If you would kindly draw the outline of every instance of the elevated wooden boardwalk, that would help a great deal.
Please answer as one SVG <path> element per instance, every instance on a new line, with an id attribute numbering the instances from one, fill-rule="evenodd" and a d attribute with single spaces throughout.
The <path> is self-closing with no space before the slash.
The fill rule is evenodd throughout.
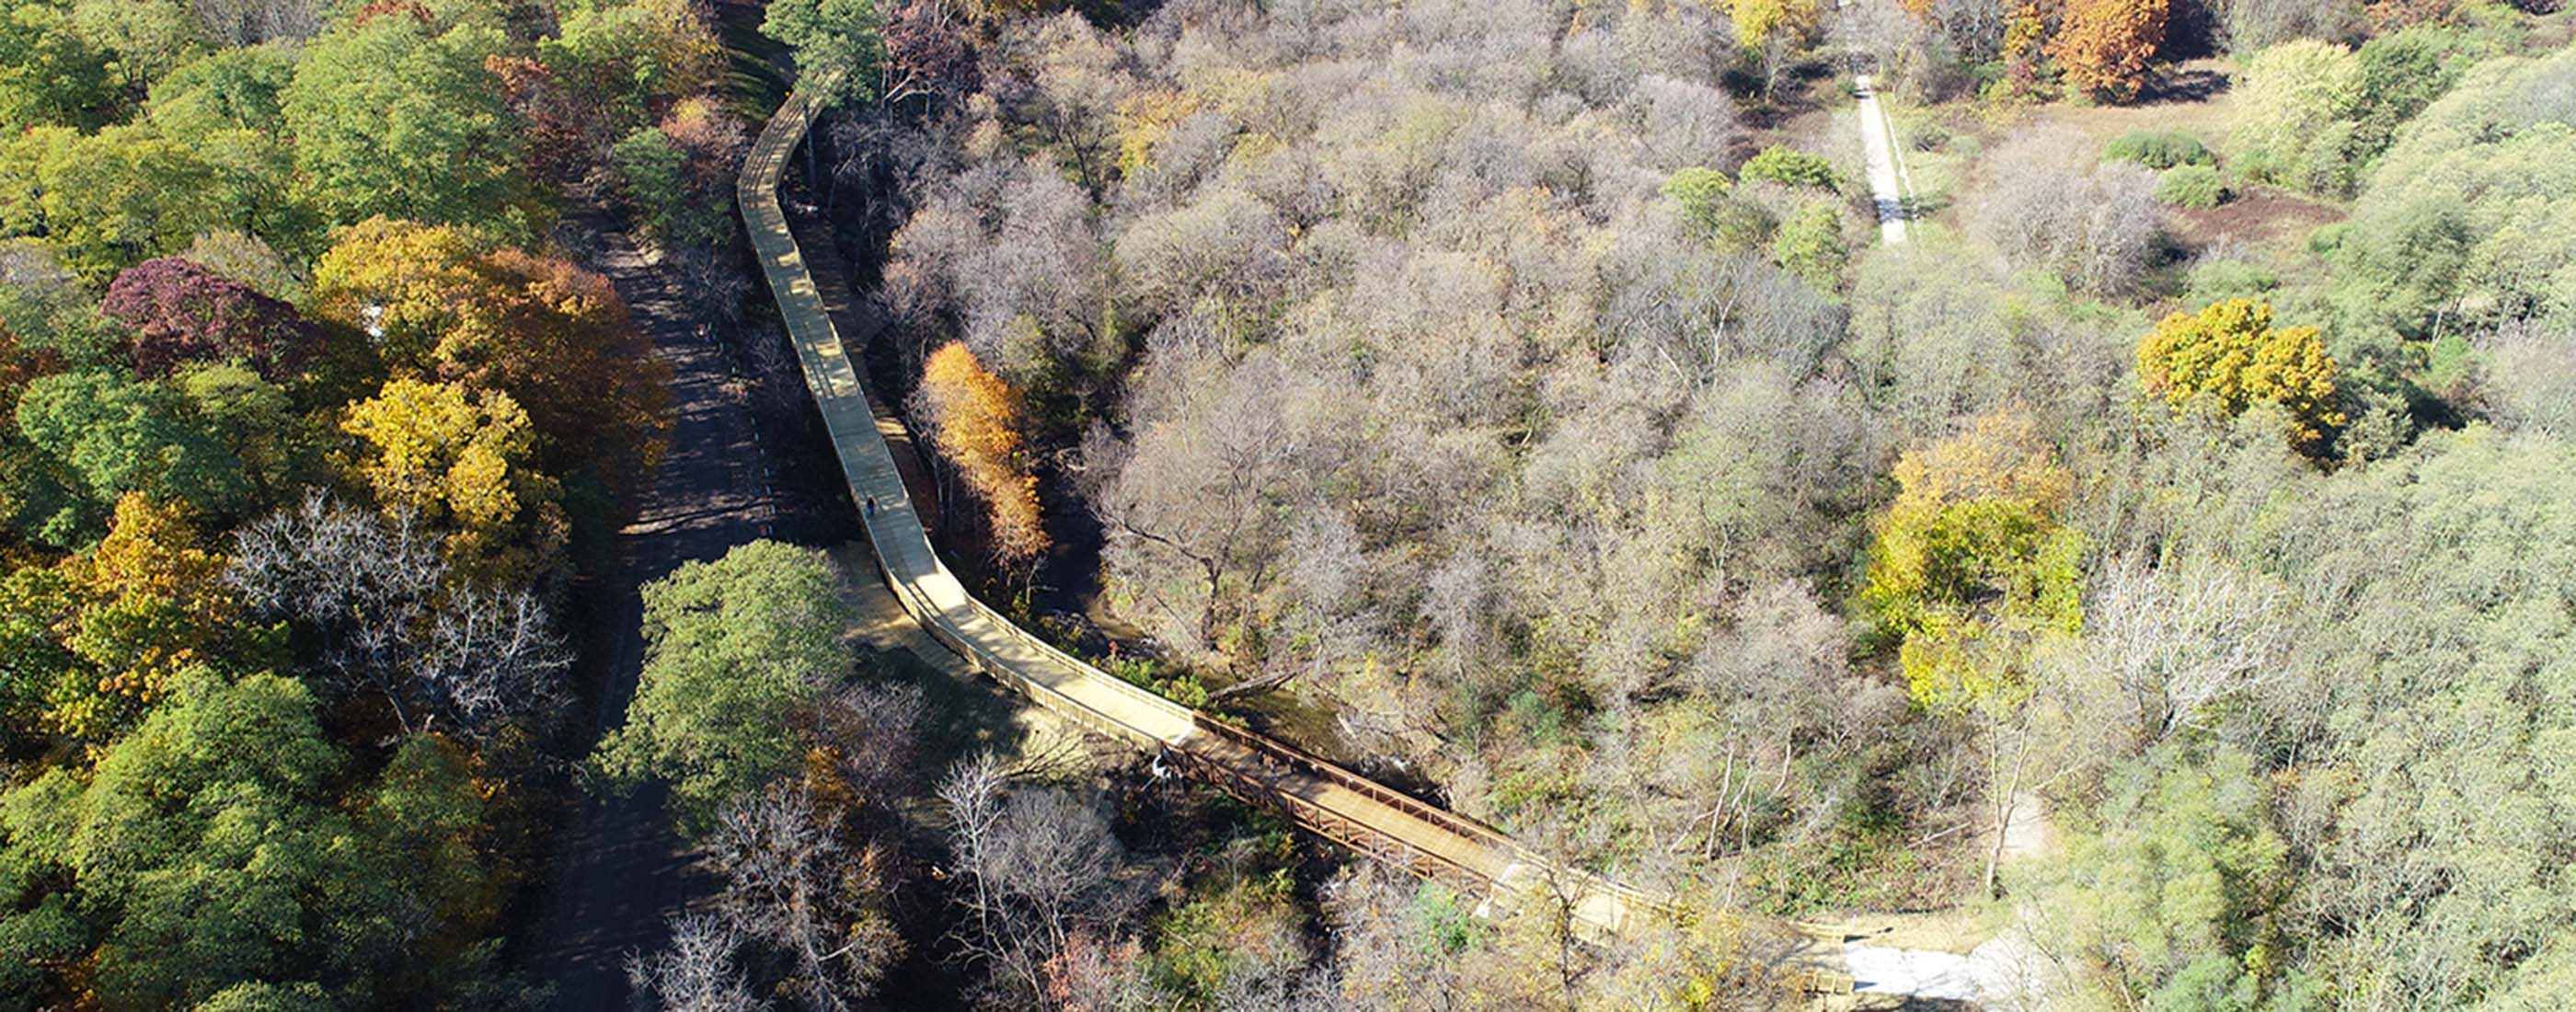
<path id="1" fill-rule="evenodd" d="M 1601 935 L 1619 934 L 1662 908 L 1652 897 L 1596 875 L 1556 866 L 1481 823 L 1410 798 L 1301 750 L 1225 724 L 1117 679 L 1041 641 L 973 598 L 937 557 L 889 448 L 886 430 L 901 431 L 889 412 L 879 411 L 832 324 L 776 195 L 787 161 L 811 125 L 814 88 L 796 91 L 764 128 L 739 176 L 737 201 L 856 501 L 875 505 L 865 525 L 881 575 L 914 622 L 975 669 L 1093 732 L 1160 755 L 1182 773 L 1283 813 L 1311 832 L 1508 909 L 1532 903 L 1563 903 L 1579 932 Z"/>

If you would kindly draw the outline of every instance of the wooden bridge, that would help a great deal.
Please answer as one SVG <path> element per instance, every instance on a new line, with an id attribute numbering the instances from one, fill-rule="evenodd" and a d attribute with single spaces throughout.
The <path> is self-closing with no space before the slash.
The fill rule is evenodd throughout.
<path id="1" fill-rule="evenodd" d="M 818 88 L 806 87 L 793 94 L 764 128 L 737 180 L 740 209 L 856 501 L 874 503 L 865 523 L 878 569 L 903 608 L 923 630 L 975 669 L 1088 730 L 1159 755 L 1182 772 L 1250 802 L 1281 811 L 1306 830 L 1480 899 L 1480 910 L 1562 902 L 1577 932 L 1598 937 L 1619 934 L 1665 908 L 1653 897 L 1596 875 L 1555 865 L 1479 822 L 1418 801 L 1297 748 L 1214 720 L 1107 674 L 1026 632 L 971 596 L 936 555 L 889 446 L 888 433 L 901 434 L 900 424 L 874 404 L 827 312 L 776 196 L 788 160 L 811 125 Z"/>

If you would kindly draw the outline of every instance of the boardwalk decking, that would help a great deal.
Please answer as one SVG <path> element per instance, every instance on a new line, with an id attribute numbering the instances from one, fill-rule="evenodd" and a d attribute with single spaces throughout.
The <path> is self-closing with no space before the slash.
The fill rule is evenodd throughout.
<path id="1" fill-rule="evenodd" d="M 1622 932 L 1658 906 L 1644 894 L 1595 875 L 1554 866 L 1481 823 L 1427 805 L 1284 744 L 1223 724 L 1115 678 L 1037 639 L 972 597 L 938 558 L 895 463 L 884 432 L 900 424 L 876 408 L 828 315 L 776 196 L 779 182 L 813 115 L 810 87 L 795 92 L 767 124 L 745 163 L 737 186 L 741 212 L 856 501 L 873 504 L 865 525 L 881 576 L 915 623 L 977 670 L 1093 732 L 1160 754 L 1181 771 L 1252 802 L 1278 808 L 1308 830 L 1505 907 L 1543 901 L 1562 902 L 1580 932 L 1606 935 Z"/>

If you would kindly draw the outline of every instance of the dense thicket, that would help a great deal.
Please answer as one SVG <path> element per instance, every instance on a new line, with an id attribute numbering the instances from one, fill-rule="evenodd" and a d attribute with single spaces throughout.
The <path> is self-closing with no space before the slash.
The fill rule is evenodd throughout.
<path id="1" fill-rule="evenodd" d="M 2359 195 L 2353 227 L 2323 233 L 2289 286 L 2215 250 L 2185 276 L 2168 216 L 2183 187 L 2065 133 L 2023 132 L 1986 148 L 1959 201 L 1960 232 L 1918 224 L 1914 242 L 1850 255 L 1844 166 L 1771 152 L 1740 111 L 1767 90 L 1772 31 L 1809 32 L 1762 4 L 1763 31 L 1686 6 L 1172 4 L 1129 33 L 1064 16 L 1008 22 L 983 56 L 983 92 L 942 109 L 886 273 L 912 366 L 951 339 L 1019 392 L 1029 441 L 1073 480 L 1045 486 L 1044 510 L 1088 510 L 1104 528 L 1110 605 L 1212 682 L 1285 692 L 1331 714 L 1342 744 L 1379 768 L 1430 776 L 1455 806 L 1633 879 L 1788 910 L 1954 895 L 2003 849 L 1999 826 L 2040 805 L 2070 833 L 2066 855 L 1989 881 L 2049 905 L 2041 1006 L 2299 1008 L 2466 1007 L 2563 974 L 2559 790 L 2566 676 L 2545 657 L 2576 601 L 2547 581 L 2565 513 L 2540 488 L 2563 478 L 2567 349 L 2539 163 L 2565 120 L 2563 55 L 2466 65 L 2512 44 L 2503 13 L 2391 20 L 2358 54 L 2310 40 L 2254 57 L 2246 127 L 2219 156 L 2189 137 L 2161 143 L 2216 188 L 2274 182 Z M 1972 4 L 1851 11 L 1830 30 L 1864 44 L 1926 31 L 1996 67 L 1999 96 L 2065 83 L 2119 99 L 2148 74 L 2164 14 L 2109 3 L 1978 18 Z M 2249 39 L 2368 34 L 2336 12 L 2193 7 L 2190 28 Z M 1352 932 L 1315 964 L 1364 1008 L 1389 953 Z M 1606 970 L 1568 975 L 1559 1001 L 1617 993 Z M 1500 935 L 1453 939 L 1468 962 Z"/>
<path id="2" fill-rule="evenodd" d="M 565 780 L 538 751 L 567 697 L 571 651 L 560 623 L 576 536 L 602 537 L 625 480 L 657 458 L 664 433 L 662 385 L 613 288 L 546 242 L 563 187 L 607 166 L 608 142 L 651 125 L 711 82 L 712 34 L 699 13 L 665 2 L 500 8 L 489 4 L 102 3 L 35 0 L 0 16 L 0 538 L 0 1008 L 147 1009 L 521 1007 L 537 994 L 499 959 L 504 919 L 535 844 L 531 807 L 561 803 Z M 700 112 L 680 127 L 685 171 L 728 151 Z"/>
<path id="3" fill-rule="evenodd" d="M 1792 1003 L 1767 917 L 1998 901 L 2032 1009 L 2538 1009 L 2576 982 L 2576 669 L 2575 255 L 2576 55 L 2522 52 L 2560 29 L 2501 5 L 2425 0 L 1727 0 L 1720 2 L 1177 0 L 1155 6 L 779 0 L 763 27 L 848 112 L 809 161 L 823 206 L 900 213 L 883 272 L 894 365 L 950 493 L 981 512 L 1003 604 L 1098 564 L 1105 612 L 1147 635 L 1109 660 L 1141 683 L 1278 727 L 1506 828 L 1538 852 L 1667 892 L 1697 914 L 1592 946 L 1544 896 L 1503 913 L 1364 863 L 1320 876 L 1284 826 L 1170 785 L 1066 778 L 1052 756 L 1000 759 L 843 640 L 853 614 L 827 555 L 760 541 L 645 587 L 642 683 L 589 767 L 605 787 L 665 780 L 715 888 L 627 971 L 638 1007 L 839 1009 L 905 1001 L 904 960 L 940 960 L 983 1007 L 1262 1009 L 1766 1008 Z M 726 62 L 703 12 L 678 0 L 576 3 L 0 0 L 0 866 L 0 1009 L 518 1007 L 535 997 L 499 960 L 501 921 L 559 781 L 537 749 L 568 692 L 563 592 L 625 483 L 663 451 L 662 385 L 613 289 L 558 248 L 572 200 L 613 199 L 716 314 L 732 312 L 730 170 L 748 130 L 714 90 Z M 2202 44 L 2233 50 L 2232 131 L 2090 140 L 1985 114 L 1901 126 L 1941 196 L 1904 246 L 1876 245 L 1832 71 L 1857 51 L 1903 96 L 1978 102 L 2170 100 L 2197 85 L 2165 63 Z M 2230 198 L 2269 187 L 2268 204 L 2350 220 L 2305 234 L 2200 243 Z M 2063 845 L 2011 847 L 2036 811 Z"/>

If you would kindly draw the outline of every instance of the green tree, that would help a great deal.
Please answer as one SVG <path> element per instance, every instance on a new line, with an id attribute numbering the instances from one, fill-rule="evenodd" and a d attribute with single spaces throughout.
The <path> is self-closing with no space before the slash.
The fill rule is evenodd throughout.
<path id="1" fill-rule="evenodd" d="M 326 469 L 325 436 L 314 417 L 297 410 L 292 391 L 237 363 L 211 363 L 188 368 L 173 377 L 173 383 L 193 412 L 241 462 L 253 504 L 276 504 L 286 502 L 297 489 L 320 484 Z"/>
<path id="2" fill-rule="evenodd" d="M 108 67 L 111 81 L 125 95 L 138 96 L 177 65 L 206 48 L 198 20 L 183 0 L 73 0 L 72 19 L 79 30 L 114 56 Z"/>
<path id="3" fill-rule="evenodd" d="M 102 283 L 116 272 L 151 257 L 179 252 L 200 232 L 238 224 L 233 215 L 249 203 L 227 186 L 228 180 L 190 148 L 158 136 L 147 126 L 117 126 L 86 136 L 66 127 L 41 127 L 0 143 L 0 234 L 41 237 L 60 254 L 66 265 L 92 283 Z"/>
<path id="4" fill-rule="evenodd" d="M 1850 255 L 1843 239 L 1841 206 L 1835 202 L 1820 200 L 1804 204 L 1783 223 L 1775 243 L 1775 252 L 1780 265 L 1820 292 L 1830 294 L 1839 290 L 1842 273 Z"/>
<path id="5" fill-rule="evenodd" d="M 31 443 L 63 461 L 79 479 L 94 504 L 104 507 L 131 491 L 143 491 L 162 501 L 182 502 L 213 515 L 225 515 L 243 506 L 246 488 L 241 463 L 225 446 L 215 431 L 190 411 L 182 398 L 165 386 L 129 382 L 101 370 L 47 375 L 29 384 L 17 407 L 17 425 Z M 54 531 L 62 544 L 79 538 L 80 525 Z"/>
<path id="6" fill-rule="evenodd" d="M 74 982 L 94 988 L 97 1005 L 108 1010 L 188 1008 L 202 1002 L 241 1002 L 262 993 L 369 1006 L 376 997 L 410 993 L 432 1002 L 462 987 L 449 969 L 469 958 L 493 890 L 488 858 L 476 850 L 484 804 L 461 756 L 431 738 L 406 741 L 371 786 L 360 786 L 345 810 L 333 790 L 348 773 L 345 757 L 324 738 L 309 692 L 295 681 L 261 673 L 235 681 L 190 677 L 130 735 L 104 751 L 88 783 L 57 769 L 0 798 L 0 869 L 0 925 L 0 949 L 14 956 L 36 949 L 70 956 L 49 967 L 96 970 L 11 993 L 68 995 Z M 48 908 L 75 911 L 74 920 L 41 917 Z"/>
<path id="7" fill-rule="evenodd" d="M 516 135 L 486 60 L 505 51 L 507 41 L 497 29 L 473 24 L 438 26 L 412 14 L 413 8 L 395 7 L 334 30 L 309 43 L 283 96 L 282 113 L 312 200 L 332 224 L 348 224 L 376 215 L 425 221 L 478 224 L 524 233 L 525 189 L 513 170 L 519 163 Z"/>
<path id="8" fill-rule="evenodd" d="M 646 126 L 638 129 L 616 143 L 611 155 L 621 193 L 628 205 L 636 210 L 649 235 L 663 243 L 674 239 L 674 226 L 688 217 L 690 195 L 686 187 L 686 162 L 684 154 L 659 127 Z"/>
<path id="9" fill-rule="evenodd" d="M 108 68 L 113 56 L 79 31 L 72 18 L 72 5 L 64 0 L 0 0 L 0 127 L 14 129 L 27 123 L 94 127 L 109 118 L 115 95 Z"/>
<path id="10" fill-rule="evenodd" d="M 1739 177 L 1746 181 L 1766 181 L 1792 187 L 1811 187 L 1833 192 L 1840 186 L 1838 176 L 1827 159 L 1782 145 L 1772 145 L 1746 161 L 1739 171 Z"/>
<path id="11" fill-rule="evenodd" d="M 1774 223 L 1762 208 L 1733 196 L 1734 183 L 1720 170 L 1694 166 L 1675 171 L 1660 189 L 1664 197 L 1673 202 L 1687 226 L 1726 250 L 1742 250 L 1754 248 L 1771 233 Z"/>
<path id="12" fill-rule="evenodd" d="M 225 50 L 187 63 L 154 86 L 144 113 L 159 135 L 184 145 L 215 174 L 220 205 L 232 228 L 256 233 L 281 246 L 309 256 L 320 243 L 322 225 L 296 184 L 295 146 L 286 142 L 284 96 L 295 70 L 294 50 L 280 42 L 255 47 Z"/>
<path id="13" fill-rule="evenodd" d="M 2094 815 L 2100 830 L 2073 837 L 2059 866 L 2045 873 L 2036 891 L 2050 927 L 2044 944 L 2053 952 L 2086 952 L 2100 975 L 2098 983 L 2152 1009 L 2256 1010 L 2283 973 L 2282 944 L 2274 914 L 2295 883 L 2288 845 L 2272 825 L 2269 787 L 2248 757 L 2233 749 L 2212 746 L 2203 755 L 2190 748 L 2167 748 L 2118 770 Z"/>
<path id="14" fill-rule="evenodd" d="M 672 99 L 697 93 L 713 84 L 722 70 L 724 49 L 704 19 L 684 0 L 591 0 L 574 4 L 562 16 L 558 36 L 538 42 L 537 57 L 585 107 L 580 111 L 610 137 L 648 124 Z"/>
<path id="15" fill-rule="evenodd" d="M 2339 270 L 2337 301 L 2343 317 L 2339 341 L 2389 331 L 2414 339 L 2474 332 L 2528 317 L 2558 329 L 2576 325 L 2576 203 L 2558 198 L 2576 190 L 2576 128 L 2564 113 L 2567 82 L 2576 76 L 2576 48 L 2538 59 L 2499 58 L 2479 65 L 2459 85 L 2413 120 L 2373 172 L 2333 258 Z"/>
<path id="16" fill-rule="evenodd" d="M 685 827 L 702 831 L 721 805 L 795 769 L 802 758 L 790 726 L 818 694 L 849 675 L 852 657 L 839 638 L 852 619 L 834 566 L 821 552 L 761 540 L 736 548 L 714 563 L 691 562 L 643 589 L 647 658 L 625 722 L 603 740 L 594 760 L 619 784 L 631 785 L 648 777 L 672 781 L 675 812 Z"/>
<path id="17" fill-rule="evenodd" d="M 223 130 L 248 130 L 274 138 L 285 131 L 284 94 L 294 75 L 296 61 L 293 49 L 276 43 L 258 46 L 228 49 L 193 60 L 157 82 L 150 91 L 145 114 L 162 135 L 192 145 Z"/>
<path id="18" fill-rule="evenodd" d="M 885 59 L 884 21 L 874 0 L 777 0 L 768 6 L 761 30 L 766 35 L 794 48 L 800 83 L 809 84 L 828 74 L 840 75 L 829 96 L 836 101 L 872 101 L 878 97 L 881 67 Z"/>
<path id="19" fill-rule="evenodd" d="M 2263 49 L 2251 58 L 2236 91 L 2243 95 L 2244 112 L 2233 134 L 2240 169 L 2252 177 L 2319 193 L 2340 194 L 2352 186 L 2352 118 L 2364 98 L 2364 63 L 2339 44 L 2303 39 Z"/>
<path id="20" fill-rule="evenodd" d="M 2475 59 L 2485 54 L 2459 32 L 2438 26 L 2422 25 L 2370 39 L 2358 51 L 2360 66 L 2360 97 L 2352 113 L 2354 122 L 2350 155 L 2358 163 L 2377 158 L 2393 143 L 2405 124 L 2451 88 Z"/>

